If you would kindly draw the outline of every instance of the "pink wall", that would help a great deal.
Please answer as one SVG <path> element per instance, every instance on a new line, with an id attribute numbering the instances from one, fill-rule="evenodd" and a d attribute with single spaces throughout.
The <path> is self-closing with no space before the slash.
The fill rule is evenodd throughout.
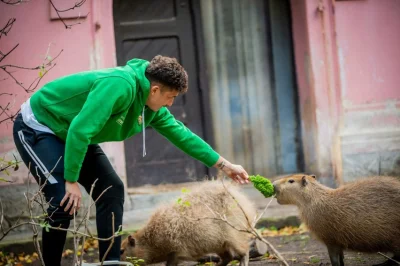
<path id="1" fill-rule="evenodd" d="M 60 76 L 80 71 L 116 66 L 115 47 L 112 8 L 112 0 L 97 1 L 89 0 L 77 12 L 84 14 L 89 13 L 88 17 L 79 25 L 74 26 L 70 29 L 66 29 L 60 20 L 50 20 L 51 10 L 49 2 L 45 0 L 27 2 L 16 6 L 7 5 L 0 3 L 0 28 L 5 25 L 9 18 L 16 18 L 14 25 L 8 36 L 1 36 L 1 52 L 6 52 L 19 43 L 19 47 L 4 61 L 0 65 L 9 64 L 31 67 L 39 65 L 42 61 L 51 42 L 50 54 L 53 58 L 62 50 L 60 57 L 56 60 L 56 65 L 41 81 L 41 85 Z M 14 113 L 29 96 L 22 88 L 18 87 L 12 79 L 8 79 L 0 82 L 0 93 L 12 93 L 13 96 L 1 95 L 0 100 L 0 105 L 5 106 L 9 101 L 13 104 L 10 112 Z M 0 124 L 0 155 L 12 158 L 11 154 L 16 152 L 12 138 L 12 122 Z M 125 159 L 120 151 L 123 150 L 123 143 L 103 144 L 107 154 L 111 159 L 120 175 L 125 177 Z M 33 71 L 17 70 L 14 75 L 25 84 L 32 82 L 39 75 L 39 71 Z M 14 173 L 18 178 L 17 183 L 22 181 L 26 174 L 26 168 Z M 5 73 L 0 71 L 0 80 L 8 77 Z M 74 23 L 77 19 L 67 20 L 67 23 Z M 65 1 L 54 1 L 58 3 L 65 5 Z M 69 6 L 77 1 L 67 1 Z M 0 119 L 6 118 L 3 113 Z"/>
<path id="2" fill-rule="evenodd" d="M 342 77 L 342 95 L 345 107 L 350 107 L 356 105 L 384 102 L 388 100 L 400 100 L 400 77 L 399 73 L 400 67 L 400 2 L 396 0 L 381 0 L 379 1 L 368 1 L 368 4 L 358 1 L 350 1 L 338 2 L 336 5 L 336 18 L 337 42 L 341 60 L 341 71 L 347 74 Z"/>
<path id="3" fill-rule="evenodd" d="M 363 175 L 372 175 L 381 172 L 382 165 L 386 164 L 386 173 L 395 172 L 400 162 L 400 76 L 397 72 L 400 68 L 400 2 L 396 0 L 364 1 L 339 1 L 317 0 L 300 1 L 292 0 L 293 31 L 302 128 L 306 170 L 325 176 L 334 176 L 339 184 Z"/>
<path id="4" fill-rule="evenodd" d="M 394 0 L 383 0 L 379 1 L 350 1 L 336 2 L 336 20 L 337 42 L 340 71 L 340 86 L 342 97 L 343 115 L 340 136 L 343 170 L 343 177 L 345 181 L 361 172 L 365 175 L 381 174 L 398 175 L 400 171 L 400 79 L 399 73 L 400 67 L 400 1 Z"/>

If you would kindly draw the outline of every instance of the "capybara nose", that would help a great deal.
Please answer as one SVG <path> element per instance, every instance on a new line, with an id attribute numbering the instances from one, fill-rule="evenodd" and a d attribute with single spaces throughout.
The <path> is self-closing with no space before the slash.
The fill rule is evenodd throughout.
<path id="1" fill-rule="evenodd" d="M 278 189 L 277 186 L 277 181 L 276 181 L 271 184 L 273 184 L 274 192 L 276 193 Z"/>

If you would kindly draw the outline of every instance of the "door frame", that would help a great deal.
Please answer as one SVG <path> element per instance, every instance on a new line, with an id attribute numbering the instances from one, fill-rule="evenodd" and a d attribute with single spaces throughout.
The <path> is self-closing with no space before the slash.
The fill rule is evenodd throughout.
<path id="1" fill-rule="evenodd" d="M 209 104 L 210 100 L 210 91 L 208 80 L 206 61 L 204 40 L 204 36 L 202 28 L 201 9 L 200 5 L 200 1 L 194 0 L 190 0 L 190 4 L 195 32 L 194 33 L 194 41 L 196 45 L 195 49 L 197 58 L 198 81 L 197 82 L 199 87 L 200 97 L 203 114 L 202 116 L 204 128 L 204 132 L 205 141 L 215 149 L 215 141 L 214 137 L 211 105 Z M 217 170 L 213 168 L 207 168 L 208 176 L 216 176 Z"/>

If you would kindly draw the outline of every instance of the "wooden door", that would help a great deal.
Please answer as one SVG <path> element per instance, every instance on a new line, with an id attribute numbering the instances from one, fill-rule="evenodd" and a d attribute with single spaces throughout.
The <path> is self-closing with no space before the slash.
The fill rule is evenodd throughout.
<path id="1" fill-rule="evenodd" d="M 132 58 L 139 58 L 150 60 L 158 54 L 177 58 L 189 74 L 189 90 L 187 94 L 178 97 L 169 111 L 195 133 L 204 138 L 205 129 L 201 93 L 199 84 L 198 53 L 196 49 L 195 30 L 192 8 L 189 0 L 165 0 L 161 1 L 153 0 L 114 0 L 114 22 L 118 65 L 123 65 Z M 146 130 L 146 145 L 147 155 L 142 158 L 142 135 L 133 137 L 125 141 L 125 147 L 128 187 L 135 187 L 147 184 L 178 183 L 192 181 L 203 178 L 207 173 L 207 169 L 204 165 L 185 154 L 170 143 L 149 126 Z"/>

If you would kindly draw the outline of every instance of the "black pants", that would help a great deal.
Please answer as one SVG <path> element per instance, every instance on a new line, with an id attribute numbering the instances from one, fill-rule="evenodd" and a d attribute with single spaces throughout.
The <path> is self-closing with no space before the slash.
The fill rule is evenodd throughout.
<path id="1" fill-rule="evenodd" d="M 46 200 L 50 205 L 47 211 L 50 218 L 47 218 L 48 223 L 54 227 L 68 228 L 73 217 L 64 211 L 64 209 L 59 205 L 65 194 L 64 165 L 64 161 L 65 143 L 55 135 L 35 130 L 27 126 L 23 121 L 20 113 L 15 120 L 13 131 L 14 141 L 24 163 L 28 166 L 30 165 L 30 171 L 35 178 L 37 183 L 42 185 L 47 177 L 47 182 L 43 190 Z M 102 150 L 99 145 L 89 145 L 88 150 L 83 163 L 78 181 L 86 190 L 89 194 L 93 182 L 98 179 L 91 197 L 95 200 L 107 187 L 112 186 L 113 187 L 105 192 L 96 204 L 96 220 L 98 235 L 99 238 L 107 238 L 112 236 L 112 213 L 114 213 L 115 231 L 122 225 L 124 197 L 124 185 L 112 167 L 108 159 Z M 66 238 L 66 231 L 52 230 L 48 232 L 42 230 L 42 246 L 44 261 L 46 266 L 59 266 Z M 113 245 L 107 256 L 106 260 L 119 260 L 120 256 L 121 237 L 116 237 Z M 100 261 L 110 245 L 110 241 L 99 241 L 99 249 Z M 81 203 L 87 203 L 83 199 Z"/>

